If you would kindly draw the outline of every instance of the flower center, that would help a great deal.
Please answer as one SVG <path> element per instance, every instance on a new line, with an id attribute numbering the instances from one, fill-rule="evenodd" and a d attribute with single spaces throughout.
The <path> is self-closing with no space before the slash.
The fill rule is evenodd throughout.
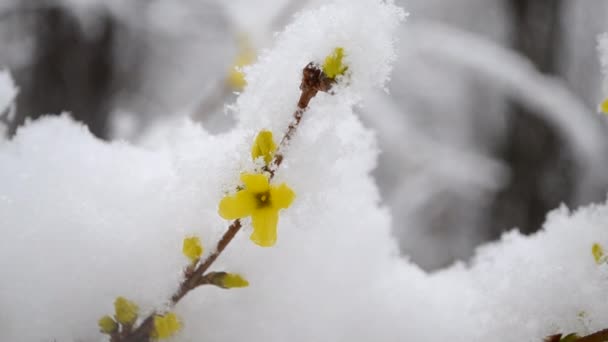
<path id="1" fill-rule="evenodd" d="M 269 192 L 263 192 L 265 193 L 260 193 L 256 195 L 256 196 L 258 203 L 258 207 L 266 207 L 270 205 L 270 196 Z"/>

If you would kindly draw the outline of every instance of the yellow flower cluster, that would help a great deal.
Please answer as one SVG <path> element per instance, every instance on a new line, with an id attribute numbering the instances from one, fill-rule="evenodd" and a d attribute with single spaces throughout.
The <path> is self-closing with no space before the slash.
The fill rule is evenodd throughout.
<path id="1" fill-rule="evenodd" d="M 226 196 L 220 201 L 218 213 L 223 218 L 231 220 L 251 217 L 253 229 L 250 239 L 259 246 L 266 247 L 274 246 L 277 239 L 277 227 L 280 210 L 289 208 L 295 198 L 295 192 L 284 183 L 271 186 L 270 181 L 276 170 L 269 168 L 274 159 L 277 167 L 281 162 L 276 162 L 277 146 L 270 131 L 262 129 L 257 136 L 251 149 L 251 156 L 254 161 L 260 158 L 264 160 L 265 166 L 253 173 L 243 172 L 240 177 L 242 185 L 235 194 Z M 203 274 L 206 268 L 195 269 L 204 251 L 200 238 L 191 235 L 183 240 L 182 252 L 192 263 L 186 271 L 186 277 L 194 275 L 204 277 L 196 285 L 208 284 L 227 289 L 247 287 L 249 283 L 245 278 L 238 274 L 222 272 L 214 272 Z M 115 311 L 114 316 L 106 315 L 99 319 L 98 324 L 101 332 L 111 335 L 111 339 L 122 338 L 125 333 L 139 332 L 133 330 L 133 325 L 138 321 L 139 309 L 137 304 L 123 297 L 117 297 L 114 303 Z M 182 323 L 175 313 L 171 312 L 162 315 L 153 313 L 153 327 L 149 336 L 155 339 L 163 339 L 172 337 L 181 329 Z M 322 69 L 326 77 L 333 79 L 344 74 L 348 68 L 343 62 L 344 48 L 338 47 L 324 61 Z M 228 78 L 228 83 L 235 88 L 242 88 L 246 83 L 242 73 L 235 68 Z M 237 58 L 236 66 L 248 65 L 254 57 L 251 49 L 244 45 L 242 54 Z M 593 254 L 597 262 L 603 258 L 603 250 L 596 243 L 593 247 Z M 608 111 L 608 101 L 602 105 L 602 110 Z M 183 295 L 180 291 L 178 299 L 172 299 L 174 305 Z M 218 246 L 215 257 L 222 251 Z M 147 318 L 144 322 L 150 322 Z M 187 282 L 182 284 L 191 285 Z"/>
<path id="2" fill-rule="evenodd" d="M 119 330 L 119 324 L 126 326 L 132 326 L 137 320 L 139 312 L 139 307 L 134 302 L 130 301 L 123 297 L 117 297 L 114 303 L 115 313 L 114 317 L 106 315 L 99 319 L 98 324 L 101 332 L 107 334 L 113 334 Z"/>
<path id="3" fill-rule="evenodd" d="M 244 187 L 235 194 L 224 197 L 219 204 L 219 213 L 221 217 L 232 220 L 251 216 L 252 220 L 253 232 L 250 237 L 253 242 L 263 247 L 269 247 L 274 245 L 277 239 L 278 211 L 289 207 L 295 198 L 295 192 L 284 183 L 278 186 L 270 185 L 268 175 L 261 173 L 242 173 L 241 178 Z M 266 164 L 270 163 L 276 150 L 276 145 L 272 138 L 272 133 L 268 131 L 261 131 L 256 138 L 252 150 L 252 158 L 264 157 Z"/>
<path id="4" fill-rule="evenodd" d="M 170 312 L 164 315 L 158 315 L 154 316 L 154 327 L 151 336 L 156 339 L 164 339 L 168 338 L 172 336 L 180 330 L 182 326 L 181 322 L 175 313 Z"/>

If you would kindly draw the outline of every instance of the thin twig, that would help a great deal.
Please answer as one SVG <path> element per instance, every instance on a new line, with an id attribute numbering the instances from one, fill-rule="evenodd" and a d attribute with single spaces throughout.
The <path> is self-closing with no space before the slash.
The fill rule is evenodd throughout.
<path id="1" fill-rule="evenodd" d="M 280 142 L 277 152 L 274 157 L 273 161 L 270 163 L 270 167 L 266 169 L 270 174 L 270 180 L 274 177 L 275 173 L 282 162 L 284 158 L 284 151 L 300 123 L 304 113 L 307 109 L 310 101 L 314 98 L 319 91 L 328 92 L 336 81 L 327 77 L 317 65 L 313 63 L 309 63 L 303 70 L 302 81 L 300 87 L 302 92 L 298 102 L 296 111 L 293 114 L 293 120 L 289 125 L 287 130 Z"/>
<path id="2" fill-rule="evenodd" d="M 274 177 L 275 173 L 282 162 L 284 158 L 284 150 L 295 133 L 308 106 L 310 101 L 320 91 L 328 92 L 335 81 L 327 77 L 317 65 L 313 63 L 309 63 L 303 70 L 302 82 L 300 86 L 301 93 L 296 110 L 293 115 L 293 119 L 282 139 L 272 162 L 270 163 L 271 167 L 266 169 L 270 174 L 270 180 Z M 185 278 L 171 298 L 171 306 L 175 305 L 185 296 L 191 291 L 199 286 L 210 283 L 205 274 L 237 234 L 242 226 L 241 221 L 238 219 L 231 223 L 227 230 L 217 244 L 214 252 L 210 255 L 192 271 L 186 272 Z M 119 336 L 115 342 L 148 342 L 154 326 L 154 317 L 157 312 L 152 312 L 136 329 L 124 336 Z"/>
<path id="3" fill-rule="evenodd" d="M 577 338 L 572 341 L 579 342 L 608 342 L 608 329 L 604 329 L 591 334 Z M 551 335 L 544 338 L 543 342 L 558 342 L 562 340 L 563 336 L 562 334 L 554 334 L 556 335 Z"/>
<path id="4" fill-rule="evenodd" d="M 238 219 L 233 221 L 218 243 L 215 252 L 210 255 L 203 263 L 199 265 L 191 275 L 185 279 L 182 283 L 178 291 L 171 298 L 172 303 L 175 304 L 191 290 L 199 286 L 204 274 L 215 261 L 236 235 L 242 226 L 240 220 Z"/>

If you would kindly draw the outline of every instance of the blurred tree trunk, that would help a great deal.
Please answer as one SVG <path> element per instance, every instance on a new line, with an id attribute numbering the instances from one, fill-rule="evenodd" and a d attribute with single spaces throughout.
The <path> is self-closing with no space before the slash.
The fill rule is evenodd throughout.
<path id="1" fill-rule="evenodd" d="M 68 110 L 76 120 L 86 123 L 92 133 L 101 138 L 108 138 L 109 101 L 112 79 L 113 44 L 115 24 L 108 13 L 100 15 L 98 34 L 92 36 L 86 34 L 77 19 L 66 10 L 58 7 L 40 7 L 35 10 L 36 22 L 33 63 L 27 68 L 16 72 L 14 77 L 21 90 L 17 99 L 17 115 L 9 130 L 10 134 L 14 134 L 18 126 L 23 124 L 27 117 L 34 119 L 44 115 L 57 115 Z"/>
<path id="2" fill-rule="evenodd" d="M 498 154 L 510 168 L 510 178 L 505 188 L 497 196 L 492 206 L 492 221 L 496 222 L 490 237 L 495 238 L 503 231 L 516 227 L 525 233 L 530 233 L 539 228 L 544 221 L 545 216 L 548 211 L 557 207 L 562 202 L 567 202 L 572 198 L 574 189 L 572 157 L 566 143 L 557 130 L 541 119 L 533 112 L 513 102 L 508 117 L 508 129 L 504 145 L 499 149 Z M 541 72 L 555 75 L 557 67 L 557 53 L 562 33 L 560 21 L 561 0 L 508 0 L 512 10 L 512 19 L 514 24 L 512 47 L 530 59 Z"/>

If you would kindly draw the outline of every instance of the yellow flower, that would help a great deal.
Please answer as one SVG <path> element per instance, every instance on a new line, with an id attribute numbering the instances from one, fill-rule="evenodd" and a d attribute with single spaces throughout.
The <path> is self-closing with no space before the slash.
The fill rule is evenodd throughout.
<path id="1" fill-rule="evenodd" d="M 238 38 L 238 47 L 239 51 L 233 64 L 230 70 L 228 75 L 227 82 L 234 90 L 240 90 L 244 89 L 247 83 L 245 77 L 245 75 L 242 70 L 242 67 L 252 64 L 255 61 L 256 55 L 255 51 L 251 44 L 250 40 L 244 35 Z"/>
<path id="2" fill-rule="evenodd" d="M 603 248 L 600 244 L 596 243 L 595 242 L 592 246 L 592 254 L 596 263 L 599 265 L 605 261 Z"/>
<path id="3" fill-rule="evenodd" d="M 331 54 L 327 56 L 322 66 L 322 69 L 326 76 L 333 79 L 340 75 L 343 75 L 348 68 L 347 66 L 343 64 L 344 50 L 343 48 L 339 47 L 334 49 L 334 50 Z"/>
<path id="4" fill-rule="evenodd" d="M 199 259 L 203 252 L 203 248 L 200 239 L 195 236 L 191 236 L 193 237 L 188 237 L 184 239 L 183 244 L 183 248 L 182 250 L 184 255 L 189 258 L 192 262 L 196 262 Z"/>
<path id="5" fill-rule="evenodd" d="M 240 288 L 249 286 L 249 282 L 240 275 L 238 274 L 226 273 L 222 278 L 221 282 L 221 286 L 224 288 L 228 289 L 233 288 Z"/>
<path id="6" fill-rule="evenodd" d="M 254 160 L 258 158 L 263 156 L 264 160 L 267 165 L 271 162 L 274 156 L 277 146 L 274 141 L 272 132 L 267 130 L 262 130 L 257 136 L 252 147 L 251 154 Z"/>
<path id="7" fill-rule="evenodd" d="M 602 113 L 607 114 L 608 114 L 608 98 L 607 98 L 600 104 L 599 109 Z"/>
<path id="8" fill-rule="evenodd" d="M 157 339 L 164 339 L 173 336 L 176 332 L 180 330 L 182 325 L 178 317 L 174 313 L 170 312 L 163 316 L 159 315 L 154 316 L 154 326 L 151 336 Z"/>
<path id="9" fill-rule="evenodd" d="M 241 178 L 245 188 L 239 191 L 235 195 L 223 197 L 219 205 L 219 215 L 226 219 L 236 219 L 251 216 L 252 218 L 253 232 L 250 237 L 253 242 L 264 247 L 269 247 L 275 244 L 277 236 L 276 232 L 278 220 L 278 210 L 289 208 L 296 194 L 285 184 L 277 186 L 271 186 L 267 176 L 262 174 L 256 174 L 242 173 Z"/>
<path id="10" fill-rule="evenodd" d="M 111 334 L 118 330 L 118 326 L 114 319 L 108 315 L 107 315 L 98 320 L 98 324 L 102 333 Z"/>
<path id="11" fill-rule="evenodd" d="M 115 317 L 118 322 L 125 325 L 132 325 L 136 320 L 138 316 L 138 312 L 139 308 L 135 303 L 130 301 L 123 297 L 117 297 L 114 303 L 115 309 Z"/>

